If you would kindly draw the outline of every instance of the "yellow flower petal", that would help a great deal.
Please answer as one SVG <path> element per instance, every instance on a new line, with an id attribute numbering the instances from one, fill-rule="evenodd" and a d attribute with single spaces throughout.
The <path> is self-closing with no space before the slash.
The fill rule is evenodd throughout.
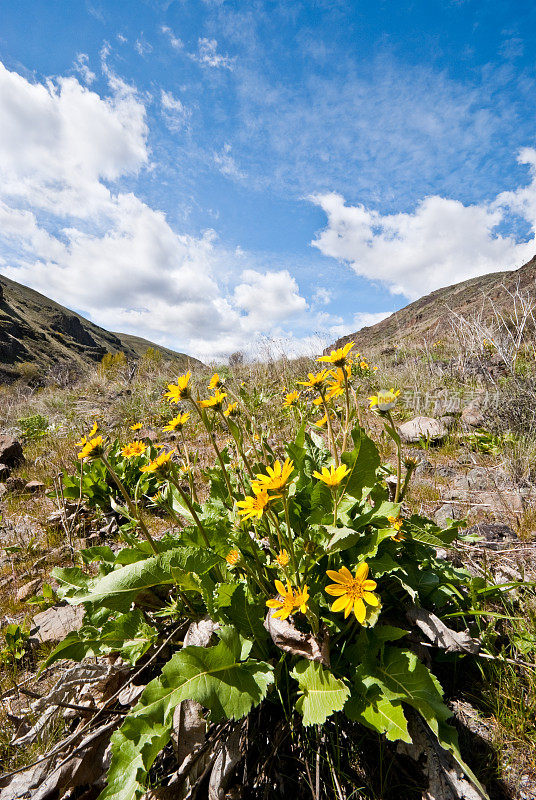
<path id="1" fill-rule="evenodd" d="M 361 624 L 364 622 L 366 615 L 366 610 L 364 602 L 361 598 L 357 598 L 353 603 L 353 607 L 354 613 L 357 619 Z"/>
<path id="2" fill-rule="evenodd" d="M 363 597 L 362 599 L 368 604 L 372 606 L 377 607 L 380 603 L 380 601 L 378 597 L 370 592 L 365 592 L 363 593 Z"/>

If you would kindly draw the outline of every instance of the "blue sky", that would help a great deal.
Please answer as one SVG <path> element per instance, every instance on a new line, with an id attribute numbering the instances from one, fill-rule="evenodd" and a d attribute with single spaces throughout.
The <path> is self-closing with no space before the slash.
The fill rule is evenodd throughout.
<path id="1" fill-rule="evenodd" d="M 477 2 L 473 0 L 405 2 L 234 2 L 223 0 L 125 2 L 20 0 L 3 4 L 0 37 L 0 117 L 9 124 L 0 126 L 0 272 L 34 287 L 111 329 L 131 331 L 208 359 L 270 339 L 289 352 L 312 349 L 400 307 L 430 290 L 486 272 L 519 266 L 536 253 L 535 9 L 530 2 Z"/>

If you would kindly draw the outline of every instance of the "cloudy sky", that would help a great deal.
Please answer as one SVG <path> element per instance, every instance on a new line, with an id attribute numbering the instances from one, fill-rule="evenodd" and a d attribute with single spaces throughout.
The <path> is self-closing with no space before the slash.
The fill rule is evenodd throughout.
<path id="1" fill-rule="evenodd" d="M 256 353 L 268 339 L 291 353 L 306 351 L 380 318 L 429 291 L 486 272 L 521 266 L 536 253 L 536 10 L 531 0 L 265 0 L 19 0 L 3 3 L 0 36 L 0 272 L 38 290 L 109 329 L 135 333 L 208 360 L 221 358 L 240 348 Z"/>

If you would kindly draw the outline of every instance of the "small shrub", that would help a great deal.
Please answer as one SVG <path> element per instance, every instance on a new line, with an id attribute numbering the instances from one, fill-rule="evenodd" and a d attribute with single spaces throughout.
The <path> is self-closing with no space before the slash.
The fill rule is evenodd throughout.
<path id="1" fill-rule="evenodd" d="M 99 369 L 100 376 L 112 379 L 117 377 L 120 372 L 126 368 L 127 364 L 127 359 L 125 354 L 122 350 L 114 354 L 112 353 L 106 353 L 103 357 Z"/>
<path id="2" fill-rule="evenodd" d="M 45 417 L 39 414 L 37 414 L 24 418 L 19 418 L 17 421 L 17 425 L 21 431 L 22 436 L 29 441 L 34 441 L 39 439 L 46 435 L 49 427 L 49 420 Z"/>

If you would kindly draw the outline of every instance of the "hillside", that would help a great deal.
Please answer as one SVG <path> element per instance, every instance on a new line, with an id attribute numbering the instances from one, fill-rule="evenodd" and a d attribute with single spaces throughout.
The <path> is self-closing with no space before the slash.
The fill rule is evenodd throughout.
<path id="1" fill-rule="evenodd" d="M 355 341 L 359 349 L 366 352 L 390 347 L 394 342 L 401 343 L 418 342 L 425 338 L 438 338 L 447 337 L 451 329 L 452 312 L 461 315 L 467 319 L 480 313 L 491 318 L 494 308 L 501 310 L 512 306 L 511 294 L 518 289 L 524 293 L 530 293 L 536 300 L 536 256 L 518 270 L 492 273 L 439 289 L 408 305 L 375 325 L 363 328 L 355 333 L 349 334 L 337 340 L 334 346 L 339 348 L 351 340 Z"/>
<path id="2" fill-rule="evenodd" d="M 85 366 L 100 361 L 105 353 L 123 351 L 129 360 L 140 358 L 150 346 L 156 348 L 166 357 L 178 361 L 180 369 L 201 364 L 198 360 L 166 348 L 140 337 L 108 331 L 35 291 L 0 275 L 0 382 L 10 382 L 19 376 L 21 363 L 35 364 L 46 370 L 55 365 L 61 365 L 82 371 Z"/>

